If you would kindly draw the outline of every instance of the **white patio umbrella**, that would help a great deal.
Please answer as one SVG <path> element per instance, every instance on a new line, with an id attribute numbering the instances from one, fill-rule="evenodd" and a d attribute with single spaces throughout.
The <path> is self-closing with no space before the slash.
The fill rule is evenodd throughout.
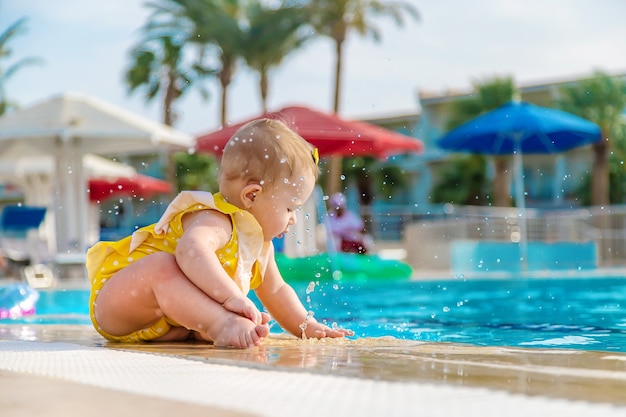
<path id="1" fill-rule="evenodd" d="M 61 254 L 84 253 L 87 247 L 88 211 L 88 197 L 86 187 L 86 174 L 83 168 L 83 157 L 89 153 L 105 155 L 156 151 L 160 149 L 184 149 L 194 145 L 194 138 L 190 135 L 180 132 L 162 124 L 154 122 L 95 98 L 73 93 L 64 93 L 25 109 L 10 113 L 0 118 L 0 156 L 19 150 L 22 156 L 37 155 L 51 155 L 55 163 L 55 185 L 53 210 L 55 217 L 56 252 Z"/>

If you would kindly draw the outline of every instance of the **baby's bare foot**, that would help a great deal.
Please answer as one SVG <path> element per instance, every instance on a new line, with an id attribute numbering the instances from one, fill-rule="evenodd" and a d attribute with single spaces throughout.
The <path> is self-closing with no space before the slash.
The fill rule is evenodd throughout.
<path id="1" fill-rule="evenodd" d="M 269 333 L 269 327 L 266 323 L 259 325 L 244 317 L 234 315 L 230 315 L 227 319 L 219 323 L 215 323 L 208 335 L 213 341 L 216 346 L 231 346 L 237 348 L 247 348 L 259 345 L 262 341 Z"/>

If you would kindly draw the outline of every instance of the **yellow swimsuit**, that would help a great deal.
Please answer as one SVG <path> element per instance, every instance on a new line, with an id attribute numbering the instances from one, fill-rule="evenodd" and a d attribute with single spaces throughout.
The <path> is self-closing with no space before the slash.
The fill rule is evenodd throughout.
<path id="1" fill-rule="evenodd" d="M 149 327 L 124 336 L 114 336 L 103 331 L 97 323 L 94 313 L 94 304 L 99 291 L 110 277 L 129 264 L 155 252 L 163 252 L 174 253 L 178 240 L 183 235 L 182 218 L 184 214 L 200 210 L 216 210 L 230 216 L 234 228 L 231 238 L 224 247 L 220 248 L 216 253 L 222 265 L 244 294 L 260 285 L 262 281 L 262 273 L 265 269 L 270 243 L 264 243 L 262 231 L 256 219 L 249 213 L 225 201 L 222 195 L 196 191 L 183 191 L 170 204 L 158 223 L 139 229 L 130 236 L 116 242 L 99 242 L 88 251 L 86 263 L 88 275 L 91 283 L 90 308 L 90 316 L 93 324 L 97 331 L 106 338 L 113 341 L 127 342 L 148 341 L 161 336 L 178 324 L 166 317 Z"/>

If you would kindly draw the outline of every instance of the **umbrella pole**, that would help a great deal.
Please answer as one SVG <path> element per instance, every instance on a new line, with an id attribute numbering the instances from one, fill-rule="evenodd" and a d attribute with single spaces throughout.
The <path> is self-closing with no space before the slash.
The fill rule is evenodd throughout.
<path id="1" fill-rule="evenodd" d="M 527 271 L 528 264 L 527 253 L 528 255 L 527 238 L 527 226 L 526 211 L 524 187 L 523 166 L 521 147 L 521 141 L 517 140 L 516 143 L 516 149 L 514 155 L 514 166 L 516 195 L 516 205 L 518 209 L 518 214 L 520 234 L 519 240 L 520 246 L 520 265 L 523 272 Z"/>

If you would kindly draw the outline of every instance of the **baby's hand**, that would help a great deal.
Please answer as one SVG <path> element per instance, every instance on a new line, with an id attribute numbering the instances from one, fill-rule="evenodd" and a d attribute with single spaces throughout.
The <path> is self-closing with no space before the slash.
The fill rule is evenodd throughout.
<path id="1" fill-rule="evenodd" d="M 354 335 L 354 332 L 350 330 L 341 328 L 331 328 L 321 323 L 315 321 L 311 322 L 309 321 L 306 328 L 305 333 L 307 337 L 312 338 L 316 338 L 318 339 L 327 337 L 332 338 L 337 338 Z"/>
<path id="2" fill-rule="evenodd" d="M 256 324 L 265 324 L 269 322 L 270 318 L 267 313 L 262 313 L 250 299 L 242 295 L 229 298 L 221 305 L 226 309 L 249 319 Z"/>

